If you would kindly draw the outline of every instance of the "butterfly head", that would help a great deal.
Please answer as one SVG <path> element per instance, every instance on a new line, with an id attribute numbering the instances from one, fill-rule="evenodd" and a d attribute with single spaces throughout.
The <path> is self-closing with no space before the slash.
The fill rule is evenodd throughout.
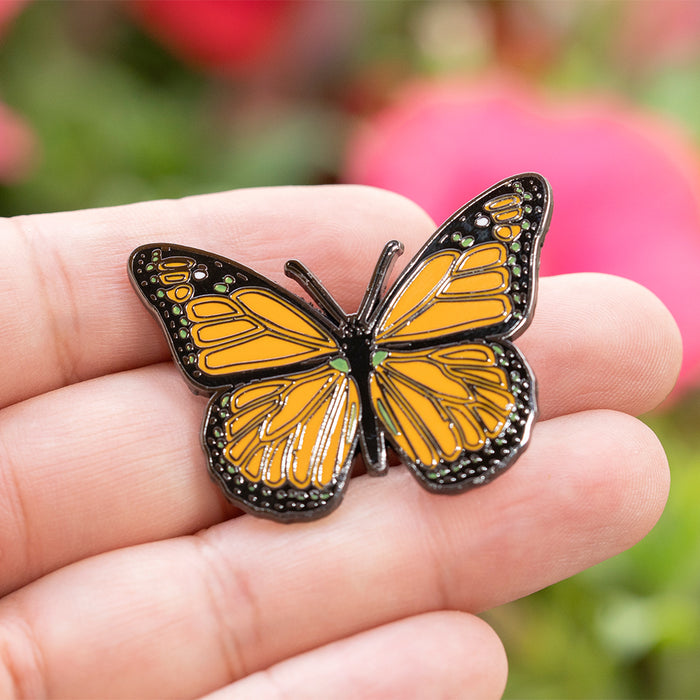
<path id="1" fill-rule="evenodd" d="M 341 338 L 345 341 L 350 338 L 354 338 L 369 346 L 372 342 L 372 335 L 369 324 L 364 319 L 360 319 L 357 314 L 352 314 L 347 317 L 340 329 Z"/>

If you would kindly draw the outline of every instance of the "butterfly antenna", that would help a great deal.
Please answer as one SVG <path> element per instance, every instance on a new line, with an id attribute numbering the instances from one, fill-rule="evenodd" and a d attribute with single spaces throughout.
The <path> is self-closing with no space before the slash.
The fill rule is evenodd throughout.
<path id="1" fill-rule="evenodd" d="M 321 283 L 309 269 L 297 260 L 288 260 L 285 265 L 285 274 L 290 278 L 295 280 L 312 298 L 322 309 L 340 325 L 347 321 L 347 316 L 343 310 Z"/>
<path id="2" fill-rule="evenodd" d="M 362 324 L 366 324 L 385 290 L 388 276 L 391 271 L 398 256 L 402 254 L 404 250 L 403 244 L 395 239 L 386 244 L 378 261 L 366 292 L 363 298 L 357 313 L 357 319 Z"/>

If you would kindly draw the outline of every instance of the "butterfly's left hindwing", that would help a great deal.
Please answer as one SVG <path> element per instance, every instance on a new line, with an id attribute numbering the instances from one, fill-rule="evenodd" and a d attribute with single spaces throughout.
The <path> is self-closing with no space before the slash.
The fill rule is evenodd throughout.
<path id="1" fill-rule="evenodd" d="M 355 380 L 349 374 L 328 363 L 317 368 L 274 378 L 251 382 L 215 395 L 208 408 L 204 431 L 204 444 L 209 456 L 210 473 L 230 499 L 261 515 L 287 521 L 316 518 L 328 513 L 339 504 L 357 444 L 357 430 L 361 412 L 359 395 Z"/>

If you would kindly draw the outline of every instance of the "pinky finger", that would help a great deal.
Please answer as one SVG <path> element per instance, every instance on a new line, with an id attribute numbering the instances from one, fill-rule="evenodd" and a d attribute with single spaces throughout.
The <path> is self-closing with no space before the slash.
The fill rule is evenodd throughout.
<path id="1" fill-rule="evenodd" d="M 448 698 L 471 699 L 500 698 L 505 687 L 507 672 L 507 661 L 503 647 L 495 632 L 482 620 L 474 615 L 453 611 L 427 613 L 384 625 L 332 643 L 286 660 L 247 677 L 206 696 L 205 700 L 243 700 L 249 698 L 276 700 L 283 698 L 326 699 L 331 697 L 335 700 L 394 698 Z"/>

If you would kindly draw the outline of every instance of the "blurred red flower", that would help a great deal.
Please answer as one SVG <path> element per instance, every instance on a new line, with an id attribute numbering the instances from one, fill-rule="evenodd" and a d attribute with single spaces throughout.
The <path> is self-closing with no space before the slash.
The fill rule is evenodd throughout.
<path id="1" fill-rule="evenodd" d="M 0 0 L 0 37 L 2 37 L 7 27 L 25 4 L 26 4 L 27 0 Z"/>
<path id="2" fill-rule="evenodd" d="M 364 11 L 361 3 L 305 2 L 290 0 L 132 0 L 127 6 L 144 29 L 182 61 L 197 68 L 245 82 L 254 92 L 276 96 L 322 88 L 324 81 L 342 62 L 343 56 L 351 50 L 355 37 L 362 27 Z"/>
<path id="3" fill-rule="evenodd" d="M 345 180 L 394 190 L 418 202 L 438 221 L 442 221 L 466 199 L 505 177 L 523 171 L 539 171 L 552 182 L 554 197 L 554 216 L 542 257 L 543 275 L 583 271 L 602 271 L 634 279 L 654 291 L 673 313 L 684 337 L 684 360 L 680 384 L 698 381 L 700 369 L 700 326 L 695 302 L 700 256 L 700 163 L 693 143 L 667 125 L 620 103 L 592 99 L 556 106 L 530 91 L 498 80 L 474 85 L 426 85 L 409 88 L 350 141 Z"/>
<path id="4" fill-rule="evenodd" d="M 134 0 L 131 6 L 144 28 L 184 61 L 204 68 L 226 70 L 246 70 L 260 62 L 284 35 L 289 15 L 295 10 L 295 3 L 288 0 L 268 0 L 264 2 L 256 0 Z"/>
<path id="5" fill-rule="evenodd" d="M 0 183 L 12 183 L 22 178 L 28 172 L 35 146 L 33 134 L 21 119 L 15 115 L 0 102 Z M 0 0 L 0 39 L 5 33 L 8 26 L 26 3 L 26 0 Z"/>

